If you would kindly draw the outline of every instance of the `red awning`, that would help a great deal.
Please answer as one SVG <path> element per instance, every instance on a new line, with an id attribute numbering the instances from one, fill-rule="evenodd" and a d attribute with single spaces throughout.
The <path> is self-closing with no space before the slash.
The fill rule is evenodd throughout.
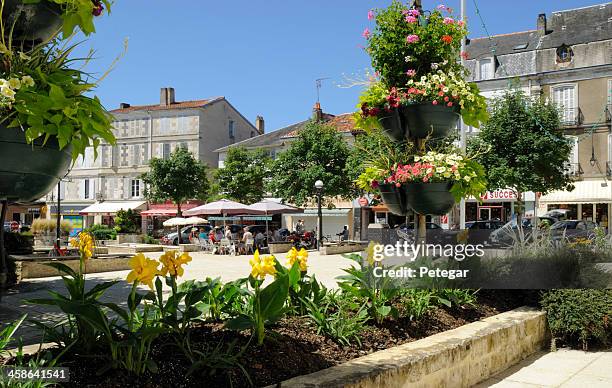
<path id="1" fill-rule="evenodd" d="M 177 206 L 173 204 L 151 204 L 149 210 L 140 212 L 141 216 L 146 216 L 150 217 L 155 216 L 166 216 L 173 217 L 177 215 Z M 181 210 L 183 211 L 191 209 L 200 205 L 196 204 L 181 204 Z"/>

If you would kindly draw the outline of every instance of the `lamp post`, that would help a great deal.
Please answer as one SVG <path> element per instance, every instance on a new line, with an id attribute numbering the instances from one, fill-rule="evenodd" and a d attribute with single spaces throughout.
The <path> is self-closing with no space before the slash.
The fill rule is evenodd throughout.
<path id="1" fill-rule="evenodd" d="M 322 243 L 323 234 L 322 233 L 322 227 L 323 223 L 322 216 L 322 196 L 323 192 L 324 184 L 321 180 L 317 180 L 314 185 L 316 190 L 318 210 L 318 230 L 317 245 L 317 249 L 320 250 Z"/>

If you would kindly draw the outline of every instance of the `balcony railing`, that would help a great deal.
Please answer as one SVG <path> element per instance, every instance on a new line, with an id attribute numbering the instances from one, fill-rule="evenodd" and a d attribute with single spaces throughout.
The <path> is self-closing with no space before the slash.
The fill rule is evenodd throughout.
<path id="1" fill-rule="evenodd" d="M 583 122 L 583 116 L 580 108 L 561 108 L 561 115 L 560 119 L 563 126 L 580 126 Z"/>
<path id="2" fill-rule="evenodd" d="M 581 163 L 567 163 L 566 166 L 566 170 L 570 176 L 574 177 L 575 178 L 579 178 L 584 172 L 580 164 Z"/>

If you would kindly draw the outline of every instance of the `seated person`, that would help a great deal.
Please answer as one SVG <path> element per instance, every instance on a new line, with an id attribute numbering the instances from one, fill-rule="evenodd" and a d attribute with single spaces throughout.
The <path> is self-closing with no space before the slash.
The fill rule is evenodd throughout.
<path id="1" fill-rule="evenodd" d="M 200 228 L 199 231 L 198 237 L 200 240 L 204 240 L 208 239 L 208 236 L 205 231 L 204 228 Z"/>
<path id="2" fill-rule="evenodd" d="M 342 242 L 348 240 L 349 236 L 348 225 L 344 225 L 344 226 L 343 230 L 339 233 L 337 234 Z"/>
<path id="3" fill-rule="evenodd" d="M 259 231 L 255 236 L 255 243 L 258 248 L 264 245 L 265 240 L 266 238 L 262 231 Z"/>

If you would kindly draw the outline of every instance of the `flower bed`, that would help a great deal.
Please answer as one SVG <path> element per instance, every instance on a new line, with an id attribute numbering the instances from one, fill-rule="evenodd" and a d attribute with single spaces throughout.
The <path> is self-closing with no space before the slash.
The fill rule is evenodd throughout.
<path id="1" fill-rule="evenodd" d="M 156 261 L 138 253 L 129 262 L 131 270 L 126 279 L 131 289 L 125 308 L 101 299 L 105 291 L 117 285 L 118 281 L 101 283 L 92 288 L 86 286 L 85 270 L 93 253 L 93 238 L 85 232 L 70 243 L 79 250 L 80 264 L 72 269 L 59 261 L 48 265 L 61 273 L 66 287 L 65 294 L 51 293 L 49 298 L 32 300 L 27 302 L 56 307 L 67 319 L 56 325 L 37 323 L 44 331 L 45 339 L 58 344 L 54 350 L 37 354 L 28 359 L 18 357 L 9 360 L 9 364 L 52 365 L 71 367 L 71 386 L 94 385 L 103 387 L 122 386 L 198 386 L 204 378 L 215 386 L 263 386 L 326 368 L 337 363 L 463 325 L 525 304 L 520 298 L 505 298 L 499 293 L 478 293 L 468 290 L 425 290 L 386 288 L 370 283 L 362 268 L 365 259 L 358 255 L 351 256 L 356 262 L 338 281 L 339 290 L 328 290 L 308 273 L 308 252 L 291 249 L 284 266 L 273 256 L 254 255 L 250 261 L 251 271 L 248 277 L 227 283 L 214 279 L 178 282 L 192 259 L 188 254 L 169 250 Z M 140 284 L 149 288 L 149 292 L 141 293 Z M 165 296 L 163 283 L 171 292 Z"/>

